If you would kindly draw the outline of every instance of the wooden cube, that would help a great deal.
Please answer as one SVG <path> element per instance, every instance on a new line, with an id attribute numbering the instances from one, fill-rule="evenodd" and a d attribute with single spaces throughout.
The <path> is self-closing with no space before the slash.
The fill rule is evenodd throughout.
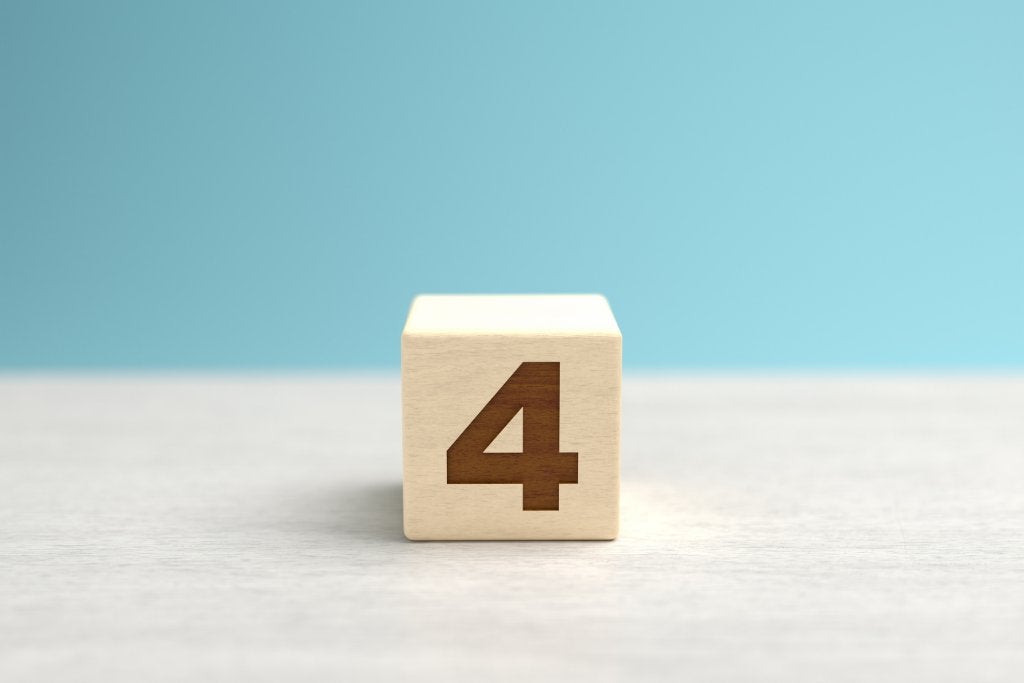
<path id="1" fill-rule="evenodd" d="M 607 300 L 597 295 L 521 295 L 429 296 L 414 299 L 402 337 L 402 383 L 404 462 L 404 530 L 410 540 L 614 539 L 618 532 L 621 365 L 621 335 Z"/>

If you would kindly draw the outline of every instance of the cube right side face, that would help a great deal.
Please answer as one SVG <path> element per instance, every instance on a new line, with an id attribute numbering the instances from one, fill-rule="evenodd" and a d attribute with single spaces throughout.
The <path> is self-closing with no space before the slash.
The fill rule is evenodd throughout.
<path id="1" fill-rule="evenodd" d="M 403 335 L 404 526 L 408 539 L 423 540 L 613 539 L 618 532 L 621 365 L 621 337 L 617 335 L 550 336 L 546 335 L 407 335 Z M 518 426 L 518 442 L 510 446 L 508 429 Z"/>

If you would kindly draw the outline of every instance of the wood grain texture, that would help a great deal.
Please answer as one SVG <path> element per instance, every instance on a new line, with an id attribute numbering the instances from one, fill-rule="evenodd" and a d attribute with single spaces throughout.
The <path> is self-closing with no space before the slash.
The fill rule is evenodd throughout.
<path id="1" fill-rule="evenodd" d="M 404 532 L 412 540 L 608 540 L 616 537 L 619 526 L 619 468 L 622 338 L 606 299 L 595 295 L 547 295 L 441 296 L 417 296 L 402 335 Z M 525 407 L 524 455 L 480 454 L 521 407 Z M 539 371 L 554 374 L 531 389 L 519 373 Z M 533 410 L 527 403 L 550 402 L 550 381 L 555 382 L 555 410 Z M 550 471 L 526 482 L 521 475 L 530 465 L 533 472 Z M 544 429 L 537 420 L 555 422 Z M 494 484 L 497 474 L 505 485 Z"/>
<path id="2" fill-rule="evenodd" d="M 0 388 L 0 681 L 35 681 L 435 680 L 1018 681 L 1024 667 L 1024 379 L 737 379 L 627 377 L 624 388 L 622 529 L 616 542 L 411 543 L 402 538 L 399 378 L 6 377 Z"/>

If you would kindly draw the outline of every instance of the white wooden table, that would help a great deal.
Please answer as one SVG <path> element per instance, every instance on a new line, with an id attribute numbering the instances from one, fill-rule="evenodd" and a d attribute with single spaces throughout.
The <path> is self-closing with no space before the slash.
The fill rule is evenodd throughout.
<path id="1" fill-rule="evenodd" d="M 624 402 L 622 537 L 615 542 L 411 543 L 402 537 L 399 390 L 397 377 L 9 376 L 0 379 L 0 681 L 319 680 L 542 680 L 1019 681 L 1024 679 L 1024 379 L 626 378 Z"/>

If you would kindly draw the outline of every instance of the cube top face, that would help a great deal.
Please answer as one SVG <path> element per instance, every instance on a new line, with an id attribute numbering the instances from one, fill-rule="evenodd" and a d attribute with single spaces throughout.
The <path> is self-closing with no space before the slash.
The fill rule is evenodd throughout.
<path id="1" fill-rule="evenodd" d="M 586 335 L 621 335 L 607 300 L 602 295 L 420 295 L 413 302 L 404 331 L 404 335 L 435 334 Z"/>
<path id="2" fill-rule="evenodd" d="M 417 298 L 402 339 L 403 369 L 404 518 L 406 535 L 413 540 L 613 539 L 618 531 L 621 335 L 605 299 L 598 296 L 430 297 Z M 507 320 L 494 312 L 508 313 Z"/>

